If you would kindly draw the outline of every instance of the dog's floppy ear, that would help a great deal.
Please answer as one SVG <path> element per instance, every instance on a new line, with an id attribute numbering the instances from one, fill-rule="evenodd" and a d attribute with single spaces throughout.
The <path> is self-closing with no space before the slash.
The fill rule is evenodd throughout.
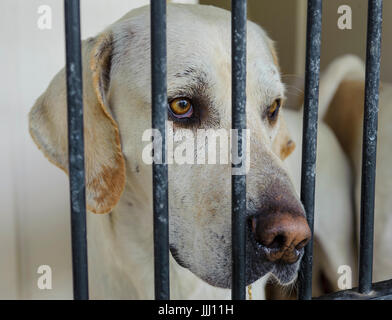
<path id="1" fill-rule="evenodd" d="M 324 120 L 331 128 L 334 132 L 345 152 L 350 158 L 350 160 L 354 161 L 354 150 L 356 146 L 357 137 L 360 136 L 363 123 L 363 109 L 365 93 L 365 84 L 364 80 L 343 80 L 339 85 L 331 102 L 328 107 Z"/>
<path id="2" fill-rule="evenodd" d="M 107 31 L 98 37 L 83 41 L 82 57 L 83 67 L 84 132 L 85 148 L 86 183 L 86 201 L 88 210 L 95 213 L 109 213 L 117 203 L 123 191 L 125 183 L 125 164 L 121 149 L 120 139 L 118 127 L 110 113 L 107 101 L 107 93 L 110 83 L 110 74 L 112 50 L 112 33 Z M 55 76 L 45 93 L 39 97 L 29 115 L 29 125 L 32 138 L 48 159 L 68 174 L 67 106 L 66 91 L 66 77 L 64 68 Z"/>
<path id="3" fill-rule="evenodd" d="M 320 80 L 320 91 L 319 116 L 331 127 L 349 158 L 354 164 L 355 154 L 355 150 L 359 147 L 358 142 L 362 140 L 356 138 L 361 135 L 361 130 L 363 123 L 363 112 L 365 89 L 365 63 L 358 57 L 351 55 L 345 55 L 334 60 L 327 68 Z"/>

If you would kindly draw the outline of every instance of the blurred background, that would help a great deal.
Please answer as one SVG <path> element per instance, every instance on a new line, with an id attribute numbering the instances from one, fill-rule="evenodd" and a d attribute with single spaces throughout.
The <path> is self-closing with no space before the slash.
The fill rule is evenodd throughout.
<path id="1" fill-rule="evenodd" d="M 2 154 L 0 166 L 1 174 L 0 189 L 1 208 L 0 221 L 0 299 L 72 299 L 69 199 L 68 180 L 64 173 L 47 161 L 33 143 L 28 133 L 27 114 L 37 98 L 46 88 L 52 78 L 65 64 L 63 0 L 1 0 L 0 9 L 3 14 L 0 24 L 0 58 L 3 63 L 0 81 L 0 104 L 1 112 L 0 139 Z M 248 0 L 248 17 L 262 26 L 276 43 L 284 82 L 302 88 L 305 63 L 306 17 L 306 0 L 278 0 L 270 1 Z M 365 60 L 366 40 L 367 0 L 323 0 L 322 69 L 336 57 L 346 53 L 353 53 Z M 147 4 L 149 0 L 81 0 L 82 38 L 93 36 L 133 8 Z M 384 1 L 383 59 L 392 56 L 392 41 L 384 41 L 392 36 L 392 1 Z M 37 270 L 40 265 L 50 265 L 52 269 L 53 290 L 39 290 L 37 286 L 38 275 Z M 341 30 L 337 27 L 338 7 L 344 4 L 352 8 L 352 30 Z M 52 16 L 52 28 L 41 30 L 37 24 L 42 13 L 38 10 L 42 5 L 49 6 Z M 230 9 L 230 1 L 200 0 L 201 4 L 210 4 Z M 382 68 L 381 80 L 392 82 L 392 68 Z M 198 2 L 193 0 L 176 2 Z"/>
<path id="2" fill-rule="evenodd" d="M 281 68 L 283 75 L 292 75 L 303 76 L 305 65 L 307 0 L 278 0 L 270 1 L 248 0 L 248 18 L 262 26 L 276 43 Z M 347 53 L 352 53 L 365 60 L 366 49 L 367 12 L 368 0 L 323 0 L 323 22 L 321 64 L 322 71 L 334 58 Z M 382 57 L 392 57 L 392 41 L 385 41 L 391 37 L 392 23 L 392 1 L 384 1 L 383 16 L 383 32 Z M 337 25 L 338 18 L 342 15 L 338 13 L 338 8 L 343 5 L 348 5 L 352 10 L 352 30 L 340 30 Z M 210 4 L 230 10 L 230 1 L 214 0 L 200 0 L 200 4 Z M 381 80 L 392 82 L 392 68 L 382 68 Z"/>

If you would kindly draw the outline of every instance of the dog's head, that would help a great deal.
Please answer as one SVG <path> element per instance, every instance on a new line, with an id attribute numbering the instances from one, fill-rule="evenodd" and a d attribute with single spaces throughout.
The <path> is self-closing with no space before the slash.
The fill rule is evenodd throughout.
<path id="1" fill-rule="evenodd" d="M 212 7 L 168 5 L 167 51 L 168 115 L 173 131 L 173 163 L 169 164 L 170 248 L 176 261 L 212 285 L 228 288 L 231 284 L 231 163 L 227 160 L 230 152 L 231 104 L 231 21 L 229 12 Z M 93 213 L 107 213 L 114 209 L 120 198 L 139 197 L 136 201 L 151 201 L 151 165 L 145 160 L 147 143 L 142 141 L 142 137 L 151 126 L 151 89 L 149 8 L 145 7 L 131 12 L 95 38 L 83 42 L 87 207 Z M 247 123 L 249 142 L 249 169 L 247 175 L 247 244 L 246 248 L 247 272 L 247 283 L 251 283 L 270 271 L 283 283 L 289 283 L 295 278 L 303 248 L 310 236 L 303 210 L 282 162 L 293 148 L 285 127 L 281 108 L 284 92 L 273 44 L 260 27 L 249 21 L 247 29 Z M 30 131 L 35 141 L 52 162 L 67 172 L 66 105 L 65 74 L 62 70 L 39 99 L 30 114 Z M 205 137 L 206 132 L 220 137 L 215 146 Z M 201 151 L 206 145 L 207 140 L 211 152 Z M 216 164 L 209 156 L 219 154 Z"/>

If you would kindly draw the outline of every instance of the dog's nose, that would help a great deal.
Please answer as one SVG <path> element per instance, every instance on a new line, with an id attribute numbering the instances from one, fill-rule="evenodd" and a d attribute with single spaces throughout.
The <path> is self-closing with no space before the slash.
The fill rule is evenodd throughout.
<path id="1" fill-rule="evenodd" d="M 255 238 L 265 253 L 268 260 L 272 262 L 279 262 L 291 264 L 296 262 L 299 258 L 301 249 L 307 244 L 311 237 L 311 232 L 305 217 L 302 213 L 292 212 L 287 211 L 281 212 L 275 212 L 260 214 L 251 218 L 251 228 Z"/>

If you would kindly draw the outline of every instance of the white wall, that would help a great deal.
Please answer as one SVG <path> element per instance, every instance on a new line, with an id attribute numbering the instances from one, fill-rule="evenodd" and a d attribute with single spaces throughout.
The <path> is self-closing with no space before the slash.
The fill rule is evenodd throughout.
<path id="1" fill-rule="evenodd" d="M 63 1 L 57 0 L 1 0 L 0 10 L 3 14 L 0 20 L 0 59 L 2 63 L 0 82 L 0 145 L 2 152 L 0 159 L 0 199 L 1 203 L 0 226 L 0 299 L 67 299 L 72 298 L 72 292 L 68 181 L 64 173 L 49 163 L 35 146 L 28 133 L 27 115 L 35 100 L 46 88 L 52 78 L 65 64 Z M 82 39 L 94 35 L 133 8 L 149 3 L 149 0 L 81 0 Z M 53 274 L 53 290 L 38 290 L 37 285 L 37 267 L 45 264 L 51 266 Z M 52 10 L 52 30 L 40 30 L 37 25 L 39 15 L 37 11 L 40 5 L 49 5 Z M 190 0 L 178 2 L 198 2 Z"/>

